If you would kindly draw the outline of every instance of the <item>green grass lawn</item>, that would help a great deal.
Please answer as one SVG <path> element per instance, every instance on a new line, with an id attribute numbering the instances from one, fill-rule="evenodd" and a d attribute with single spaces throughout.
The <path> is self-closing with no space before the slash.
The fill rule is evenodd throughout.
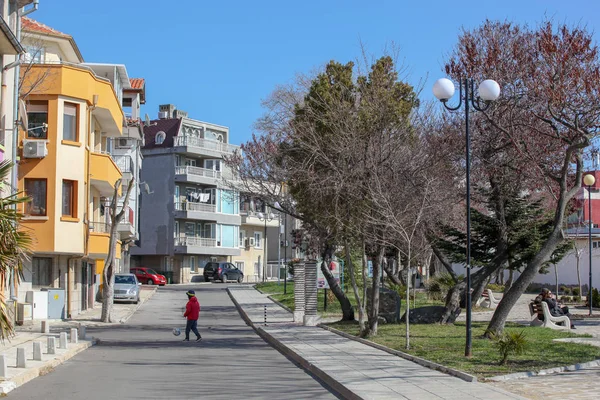
<path id="1" fill-rule="evenodd" d="M 594 360 L 600 358 L 600 348 L 588 345 L 571 343 L 553 342 L 552 339 L 583 336 L 540 327 L 526 327 L 510 323 L 506 324 L 506 331 L 523 331 L 529 343 L 526 352 L 519 356 L 510 356 L 507 366 L 499 365 L 500 356 L 490 340 L 482 337 L 488 323 L 476 322 L 472 323 L 473 355 L 471 359 L 464 358 L 465 338 L 465 322 L 459 322 L 454 325 L 441 325 L 437 324 L 425 325 L 411 324 L 410 329 L 410 350 L 405 350 L 405 324 L 380 324 L 378 335 L 370 340 L 388 347 L 418 356 L 428 360 L 484 378 L 516 372 L 529 371 L 569 365 Z M 283 284 L 269 282 L 255 286 L 262 292 L 269 294 L 275 299 L 293 310 L 294 306 L 294 294 L 293 283 L 288 283 L 287 294 L 283 296 Z M 341 316 L 341 310 L 338 301 L 329 301 L 327 313 L 323 312 L 323 290 L 319 290 L 319 312 L 322 317 Z M 353 335 L 358 335 L 358 322 L 335 322 L 327 325 Z M 417 293 L 416 306 L 441 305 L 441 302 L 428 300 L 425 293 Z M 353 293 L 347 292 L 351 302 L 355 303 Z M 403 300 L 401 316 L 406 308 Z M 480 309 L 485 312 L 490 309 Z"/>
<path id="2" fill-rule="evenodd" d="M 583 336 L 539 327 L 526 327 L 510 323 L 506 324 L 506 331 L 524 332 L 529 343 L 525 353 L 519 356 L 510 356 L 508 365 L 504 366 L 499 364 L 500 357 L 491 340 L 482 337 L 488 323 L 476 322 L 472 323 L 472 359 L 464 358 L 465 340 L 465 322 L 452 325 L 442 325 L 436 324 L 424 325 L 410 324 L 410 350 L 405 349 L 405 324 L 391 324 L 379 325 L 377 336 L 369 339 L 373 342 L 478 376 L 482 378 L 524 371 L 529 371 L 569 365 L 594 360 L 600 358 L 600 347 L 573 343 L 553 342 L 552 339 Z M 327 325 L 353 335 L 358 335 L 358 324 L 354 322 L 338 322 Z"/>

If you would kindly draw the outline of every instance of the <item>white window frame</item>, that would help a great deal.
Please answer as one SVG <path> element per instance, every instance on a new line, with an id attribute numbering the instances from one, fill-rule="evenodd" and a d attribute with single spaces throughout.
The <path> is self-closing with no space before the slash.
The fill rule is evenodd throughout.
<path id="1" fill-rule="evenodd" d="M 246 233 L 246 231 L 240 229 L 239 232 L 239 241 L 238 246 L 242 248 L 243 247 L 245 247 Z"/>
<path id="2" fill-rule="evenodd" d="M 194 273 L 197 272 L 196 257 L 194 256 L 190 256 L 189 259 L 190 272 Z"/>
<path id="3" fill-rule="evenodd" d="M 254 231 L 254 233 L 255 243 L 254 248 L 258 249 L 262 249 L 263 248 L 262 243 L 262 236 L 263 236 L 262 232 Z"/>

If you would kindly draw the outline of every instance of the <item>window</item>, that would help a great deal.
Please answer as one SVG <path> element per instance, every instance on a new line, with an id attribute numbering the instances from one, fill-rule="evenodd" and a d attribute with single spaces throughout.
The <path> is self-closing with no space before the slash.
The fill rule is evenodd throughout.
<path id="1" fill-rule="evenodd" d="M 44 53 L 44 49 L 42 47 L 34 46 L 24 46 L 26 52 L 24 58 L 25 61 L 29 63 L 41 63 L 42 61 L 42 57 Z"/>
<path id="2" fill-rule="evenodd" d="M 62 216 L 77 218 L 77 209 L 76 205 L 77 195 L 77 182 L 70 180 L 63 180 L 62 187 Z"/>
<path id="3" fill-rule="evenodd" d="M 25 214 L 36 216 L 46 216 L 46 214 L 47 179 L 37 179 L 25 178 L 25 193 L 32 199 L 26 205 Z"/>
<path id="4" fill-rule="evenodd" d="M 208 159 L 210 160 L 205 160 L 204 163 L 205 168 L 210 170 L 221 171 L 221 160 L 214 160 Z"/>
<path id="5" fill-rule="evenodd" d="M 239 247 L 244 247 L 245 245 L 245 232 L 244 230 L 240 230 L 239 233 Z"/>
<path id="6" fill-rule="evenodd" d="M 179 229 L 179 221 L 175 221 L 174 228 L 174 236 L 175 238 L 179 237 L 180 230 Z"/>
<path id="7" fill-rule="evenodd" d="M 196 165 L 196 161 L 195 159 L 191 159 L 187 158 L 185 161 L 185 166 L 194 166 L 194 168 L 197 164 Z"/>
<path id="8" fill-rule="evenodd" d="M 595 248 L 600 248 L 600 242 L 598 241 L 593 241 L 592 243 L 592 247 Z"/>
<path id="9" fill-rule="evenodd" d="M 64 102 L 64 106 L 63 127 L 63 140 L 71 141 L 74 142 L 78 141 L 78 105 Z"/>
<path id="10" fill-rule="evenodd" d="M 191 223 L 187 222 L 185 224 L 185 231 L 186 237 L 194 237 L 195 235 L 195 223 Z"/>
<path id="11" fill-rule="evenodd" d="M 32 257 L 32 286 L 37 287 L 45 287 L 52 286 L 53 282 L 52 277 L 52 258 Z"/>
<path id="12" fill-rule="evenodd" d="M 196 272 L 196 258 L 195 256 L 191 256 L 190 259 L 190 272 Z"/>
<path id="13" fill-rule="evenodd" d="M 203 226 L 203 236 L 201 237 L 205 238 L 216 239 L 216 224 L 209 223 L 205 223 Z"/>
<path id="14" fill-rule="evenodd" d="M 235 265 L 238 270 L 243 271 L 244 269 L 244 261 L 235 261 Z"/>
<path id="15" fill-rule="evenodd" d="M 161 145 L 164 141 L 166 137 L 166 136 L 165 132 L 161 131 L 159 131 L 156 135 L 155 139 L 155 143 L 158 145 Z"/>
<path id="16" fill-rule="evenodd" d="M 255 243 L 254 247 L 257 248 L 262 248 L 262 242 L 261 244 L 262 237 L 262 233 L 260 232 L 254 232 Z"/>
<path id="17" fill-rule="evenodd" d="M 27 134 L 27 138 L 42 139 L 47 139 L 48 106 L 48 101 L 31 101 L 27 106 L 28 129 Z"/>

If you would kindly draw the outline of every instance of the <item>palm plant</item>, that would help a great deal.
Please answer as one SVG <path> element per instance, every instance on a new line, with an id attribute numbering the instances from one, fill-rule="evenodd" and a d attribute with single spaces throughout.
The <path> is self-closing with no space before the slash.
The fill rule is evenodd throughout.
<path id="1" fill-rule="evenodd" d="M 18 210 L 18 205 L 22 204 L 30 200 L 21 193 L 16 193 L 0 198 L 0 309 L 0 339 L 3 341 L 10 336 L 14 334 L 14 329 L 6 303 L 5 290 L 9 284 L 15 284 L 19 283 L 22 276 L 23 262 L 27 260 L 32 244 L 32 236 L 30 232 L 23 229 L 19 224 L 22 216 Z M 13 164 L 9 161 L 4 161 L 0 163 L 0 182 L 6 182 Z M 8 281 L 12 275 L 13 282 Z"/>

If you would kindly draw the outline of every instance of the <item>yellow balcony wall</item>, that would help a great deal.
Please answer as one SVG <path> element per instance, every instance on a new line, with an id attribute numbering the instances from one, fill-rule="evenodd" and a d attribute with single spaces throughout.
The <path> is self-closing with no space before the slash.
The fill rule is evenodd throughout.
<path id="1" fill-rule="evenodd" d="M 95 112 L 99 115 L 103 131 L 109 132 L 113 135 L 121 135 L 124 115 L 117 96 L 110 82 L 96 76 L 91 70 L 79 66 L 55 64 L 35 64 L 23 77 L 23 89 L 37 95 L 61 95 L 86 100 L 89 105 L 94 105 L 94 95 L 98 95 Z"/>
<path id="2" fill-rule="evenodd" d="M 90 178 L 92 186 L 97 188 L 101 195 L 111 197 L 114 193 L 114 185 L 116 181 L 122 177 L 122 173 L 110 155 L 99 153 L 90 152 Z M 120 187 L 119 189 L 119 195 L 120 193 Z"/>
<path id="3" fill-rule="evenodd" d="M 92 258 L 104 259 L 108 254 L 110 238 L 110 235 L 106 233 L 102 233 L 90 232 L 88 252 Z M 116 258 L 119 259 L 121 258 L 121 242 L 117 240 L 116 249 Z"/>

